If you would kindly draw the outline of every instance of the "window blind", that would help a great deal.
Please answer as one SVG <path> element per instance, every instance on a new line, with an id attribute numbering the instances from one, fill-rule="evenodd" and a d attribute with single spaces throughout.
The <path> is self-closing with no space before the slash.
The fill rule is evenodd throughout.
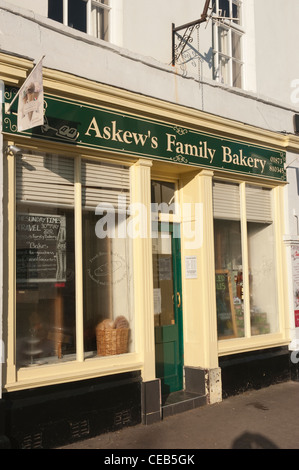
<path id="1" fill-rule="evenodd" d="M 17 202 L 23 202 L 35 204 L 39 203 L 50 204 L 57 206 L 73 206 L 74 202 L 74 163 L 73 159 L 52 154 L 24 154 L 16 159 L 16 194 Z"/>
<path id="2" fill-rule="evenodd" d="M 214 181 L 213 184 L 213 208 L 214 218 L 221 219 L 236 220 L 240 220 L 240 200 L 239 185 Z"/>
<path id="3" fill-rule="evenodd" d="M 100 162 L 82 161 L 81 171 L 82 185 L 82 207 L 86 209 L 90 209 L 94 210 L 97 206 L 99 204 L 107 203 L 108 207 L 111 205 L 116 209 L 120 209 L 125 210 L 130 202 L 130 172 L 128 167 Z"/>
<path id="4" fill-rule="evenodd" d="M 272 191 L 267 188 L 258 187 L 256 186 L 246 185 L 246 209 L 247 221 L 255 222 L 270 223 L 273 221 L 272 208 Z"/>

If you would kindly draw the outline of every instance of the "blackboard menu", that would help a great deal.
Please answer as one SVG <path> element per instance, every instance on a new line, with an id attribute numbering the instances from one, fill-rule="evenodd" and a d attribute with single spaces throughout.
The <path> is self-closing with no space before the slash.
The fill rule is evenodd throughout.
<path id="1" fill-rule="evenodd" d="M 17 283 L 56 282 L 64 282 L 66 279 L 66 220 L 65 216 L 60 215 L 17 213 L 16 222 L 16 242 L 17 246 L 16 267 L 16 275 Z"/>

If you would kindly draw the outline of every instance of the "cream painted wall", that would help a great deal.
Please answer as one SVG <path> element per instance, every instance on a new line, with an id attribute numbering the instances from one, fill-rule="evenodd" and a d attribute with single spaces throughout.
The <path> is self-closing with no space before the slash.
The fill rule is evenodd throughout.
<path id="1" fill-rule="evenodd" d="M 208 61 L 204 62 L 204 84 L 199 88 L 197 68 L 185 76 L 181 68 L 171 68 L 171 22 L 179 25 L 200 17 L 204 0 L 151 0 L 113 0 L 112 7 L 117 12 L 112 32 L 112 41 L 115 45 L 106 43 L 47 19 L 47 0 L 0 0 L 0 48 L 8 53 L 35 61 L 45 53 L 44 67 L 65 72 L 103 84 L 108 84 L 119 88 L 184 106 L 205 111 L 207 115 L 211 114 L 222 117 L 270 131 L 293 133 L 293 116 L 295 111 L 299 112 L 299 104 L 292 101 L 292 82 L 299 77 L 299 62 L 296 51 L 298 31 L 296 22 L 299 12 L 299 6 L 297 0 L 288 0 L 288 7 L 282 10 L 282 0 L 244 0 L 245 14 L 244 18 L 247 37 L 244 47 L 246 59 L 246 90 L 233 90 L 215 83 L 212 79 Z M 291 237 L 295 236 L 294 210 L 299 213 L 299 195 L 296 171 L 291 169 L 287 172 L 290 184 L 286 191 L 288 206 L 285 232 Z M 200 43 L 203 53 L 209 57 L 211 45 L 211 31 L 209 26 L 200 30 Z M 151 377 L 152 363 L 149 367 Z"/>

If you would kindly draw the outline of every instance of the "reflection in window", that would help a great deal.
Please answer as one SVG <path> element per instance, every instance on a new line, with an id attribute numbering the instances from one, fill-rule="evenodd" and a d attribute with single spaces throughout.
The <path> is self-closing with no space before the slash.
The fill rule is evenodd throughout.
<path id="1" fill-rule="evenodd" d="M 155 301 L 155 317 L 154 315 L 155 326 L 166 326 L 175 324 L 174 300 L 174 289 L 172 249 L 172 237 L 170 232 L 158 232 L 157 238 L 153 238 L 152 252 L 153 254 L 153 281 Z"/>
<path id="2" fill-rule="evenodd" d="M 83 234 L 83 292 L 84 348 L 86 355 L 90 356 L 94 354 L 103 355 L 124 353 L 133 350 L 133 305 L 132 250 L 131 239 L 127 234 L 127 225 L 129 220 L 126 209 L 129 203 L 130 193 L 129 169 L 120 165 L 93 162 L 82 160 L 82 202 L 83 216 L 82 220 Z M 114 350 L 115 342 L 119 335 L 123 335 L 121 349 Z M 113 345 L 107 342 L 114 340 L 112 335 L 117 335 Z M 121 327 L 127 331 L 119 331 Z M 108 330 L 105 334 L 102 330 Z"/>
<path id="3" fill-rule="evenodd" d="M 84 275 L 83 283 L 84 307 L 84 350 L 89 356 L 96 353 L 100 355 L 108 355 L 107 345 L 105 354 L 101 352 L 100 347 L 105 345 L 96 344 L 102 340 L 97 337 L 97 329 L 115 329 L 117 322 L 122 320 L 125 326 L 130 329 L 124 349 L 115 353 L 123 353 L 133 349 L 132 339 L 133 317 L 133 301 L 132 297 L 133 291 L 131 265 L 131 240 L 127 238 L 112 238 L 108 236 L 100 239 L 95 232 L 96 224 L 102 219 L 91 211 L 83 211 L 83 259 L 84 265 L 83 269 Z M 115 213 L 116 229 L 125 222 L 119 219 Z"/>
<path id="4" fill-rule="evenodd" d="M 99 162 L 82 161 L 81 174 L 82 204 L 75 205 L 74 190 L 74 159 L 51 154 L 25 152 L 20 156 L 16 156 L 16 293 L 16 354 L 18 367 L 31 366 L 73 360 L 77 359 L 76 338 L 83 335 L 85 352 L 88 356 L 126 353 L 133 350 L 133 327 L 132 251 L 131 240 L 127 235 L 126 226 L 129 216 L 126 211 L 130 201 L 130 173 L 128 167 Z M 83 254 L 83 270 L 82 283 L 75 283 L 75 252 L 79 260 Z M 75 220 L 82 211 L 82 247 L 78 224 L 75 234 Z M 82 298 L 83 293 L 83 310 L 77 301 Z M 113 226 L 109 225 L 113 215 Z"/>
<path id="5" fill-rule="evenodd" d="M 249 268 L 250 307 L 251 327 L 251 334 L 255 335 L 271 333 L 278 331 L 278 316 L 276 280 L 276 272 L 275 251 L 274 228 L 272 218 L 272 195 L 270 190 L 247 185 L 246 190 L 247 226 Z"/>
<path id="6" fill-rule="evenodd" d="M 245 185 L 246 224 L 241 224 L 242 218 L 240 207 L 241 197 L 238 185 L 219 182 L 215 181 L 213 185 L 214 231 L 216 282 L 216 291 L 218 338 L 221 339 L 253 336 L 278 332 L 278 320 L 277 289 L 274 229 L 272 211 L 272 190 L 252 185 Z M 244 253 L 247 255 L 244 264 Z M 245 270 L 244 265 L 249 267 Z"/>
<path id="7" fill-rule="evenodd" d="M 74 212 L 73 208 L 74 198 L 74 183 L 73 160 L 46 154 L 28 154 L 17 157 L 17 177 L 16 252 L 16 318 L 17 364 L 21 366 L 49 363 L 66 358 L 75 359 L 75 268 L 74 245 Z"/>
<path id="8" fill-rule="evenodd" d="M 218 339 L 233 337 L 244 337 L 244 318 L 243 295 L 243 275 L 241 240 L 241 232 L 240 221 L 215 220 L 214 229 L 216 272 L 216 290 Z"/>

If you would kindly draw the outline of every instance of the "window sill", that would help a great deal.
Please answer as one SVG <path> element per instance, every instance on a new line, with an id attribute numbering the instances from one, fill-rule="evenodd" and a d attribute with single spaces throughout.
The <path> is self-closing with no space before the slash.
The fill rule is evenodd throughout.
<path id="1" fill-rule="evenodd" d="M 74 361 L 61 363 L 42 365 L 38 365 L 31 367 L 25 367 L 18 370 L 16 374 L 16 382 L 7 383 L 4 387 L 6 391 L 14 391 L 31 388 L 34 388 L 81 380 L 86 380 L 107 375 L 111 375 L 139 370 L 143 368 L 143 364 L 140 360 L 140 356 L 136 353 L 129 353 L 127 354 L 93 358 L 87 359 L 83 362 Z"/>
<path id="2" fill-rule="evenodd" d="M 248 338 L 241 338 L 222 340 L 218 341 L 218 356 L 223 356 L 236 353 L 243 353 L 253 351 L 259 349 L 265 349 L 275 347 L 285 346 L 289 344 L 290 340 L 289 342 L 282 334 L 269 334 Z"/>

